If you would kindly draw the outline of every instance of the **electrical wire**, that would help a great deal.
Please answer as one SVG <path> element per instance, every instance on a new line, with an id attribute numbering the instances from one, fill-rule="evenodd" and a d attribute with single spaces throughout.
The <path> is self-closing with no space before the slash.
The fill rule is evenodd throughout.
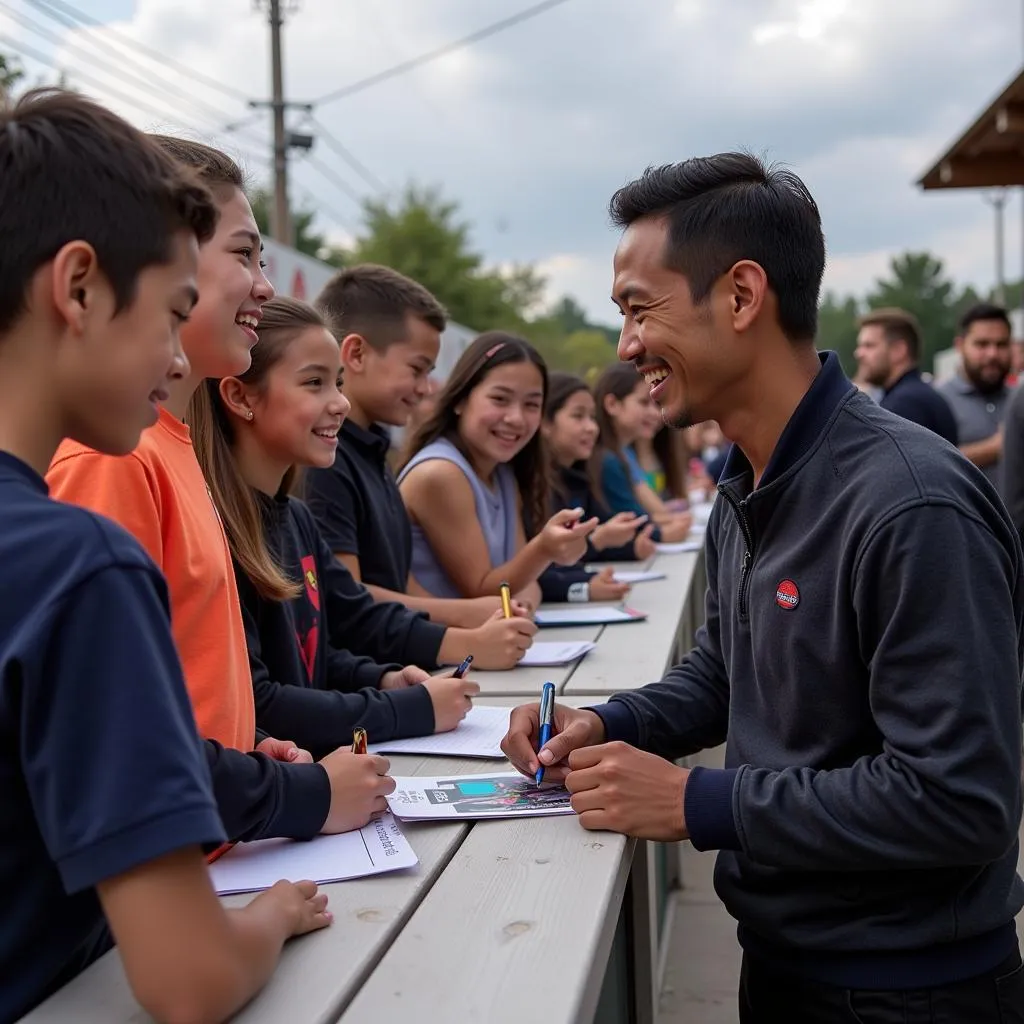
<path id="1" fill-rule="evenodd" d="M 512 27 L 562 4 L 569 0 L 545 0 L 502 20 L 493 23 L 469 35 L 416 57 L 405 61 L 328 93 L 313 102 L 316 107 L 350 95 L 400 75 Z"/>
<path id="2" fill-rule="evenodd" d="M 214 89 L 243 102 L 247 102 L 249 98 L 243 91 L 219 81 L 172 58 L 163 52 L 130 38 L 115 28 L 80 10 L 65 0 L 25 0 L 37 9 L 49 8 L 63 12 L 87 27 L 102 28 L 109 37 L 119 40 L 129 48 L 145 54 L 153 60 L 188 76 L 189 80 L 201 82 Z"/>

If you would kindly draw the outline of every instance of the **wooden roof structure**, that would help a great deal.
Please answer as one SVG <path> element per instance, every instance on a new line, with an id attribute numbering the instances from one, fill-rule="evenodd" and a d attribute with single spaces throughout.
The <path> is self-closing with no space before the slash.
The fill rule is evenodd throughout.
<path id="1" fill-rule="evenodd" d="M 1024 69 L 917 182 L 923 190 L 958 188 L 981 188 L 1024 185 Z"/>

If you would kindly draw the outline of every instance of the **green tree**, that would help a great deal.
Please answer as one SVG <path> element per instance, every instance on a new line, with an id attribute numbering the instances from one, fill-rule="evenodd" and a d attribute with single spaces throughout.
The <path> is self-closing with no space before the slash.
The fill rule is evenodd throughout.
<path id="1" fill-rule="evenodd" d="M 324 236 L 313 228 L 316 215 L 315 211 L 304 208 L 297 210 L 293 210 L 291 214 L 296 250 L 318 259 L 340 266 L 337 257 L 338 251 L 328 246 Z M 272 194 L 267 189 L 257 189 L 249 196 L 255 218 L 261 233 L 269 237 Z"/>
<path id="2" fill-rule="evenodd" d="M 24 73 L 17 61 L 13 58 L 0 53 L 0 99 L 8 95 L 23 77 Z"/>
<path id="3" fill-rule="evenodd" d="M 443 198 L 438 189 L 409 186 L 397 200 L 367 200 L 364 207 L 365 232 L 345 255 L 346 263 L 374 262 L 389 266 L 423 284 L 444 304 L 453 320 L 479 331 L 491 329 L 521 330 L 528 313 L 543 291 L 544 282 L 531 267 L 516 266 L 506 273 L 484 267 L 482 257 L 471 248 L 469 226 L 460 217 L 457 203 Z"/>
<path id="4" fill-rule="evenodd" d="M 926 252 L 906 252 L 892 259 L 887 277 L 876 281 L 875 288 L 866 298 L 868 308 L 895 306 L 913 314 L 920 324 L 922 338 L 921 367 L 927 370 L 931 370 L 934 353 L 951 346 L 956 332 L 956 311 L 958 296 L 953 282 L 947 277 L 941 260 Z"/>
<path id="5" fill-rule="evenodd" d="M 846 372 L 851 375 L 855 375 L 857 369 L 853 351 L 856 347 L 858 307 L 857 300 L 851 296 L 840 297 L 828 291 L 819 307 L 816 344 L 819 349 L 836 351 Z"/>

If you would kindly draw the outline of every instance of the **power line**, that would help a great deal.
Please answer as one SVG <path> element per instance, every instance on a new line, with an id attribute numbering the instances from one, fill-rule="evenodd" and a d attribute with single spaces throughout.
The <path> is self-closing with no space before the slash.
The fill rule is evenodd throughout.
<path id="1" fill-rule="evenodd" d="M 89 15 L 63 0 L 26 0 L 40 10 L 41 4 L 62 11 L 85 26 L 103 29 L 108 36 L 119 40 L 130 49 L 134 49 L 147 55 L 152 59 L 187 76 L 191 80 L 203 83 L 233 98 L 246 102 L 248 98 L 244 92 L 217 80 L 172 58 L 165 53 L 132 39 L 116 29 Z"/>
<path id="2" fill-rule="evenodd" d="M 314 156 L 307 154 L 303 161 L 315 170 L 324 178 L 335 186 L 356 204 L 362 206 L 364 202 L 364 197 L 346 181 L 342 178 L 330 167 Z"/>
<path id="3" fill-rule="evenodd" d="M 352 154 L 318 119 L 310 117 L 309 122 L 318 130 L 319 136 L 337 155 L 371 187 L 380 192 L 386 191 L 385 184 Z"/>
<path id="4" fill-rule="evenodd" d="M 177 123 L 182 127 L 200 134 L 211 134 L 211 129 L 200 129 L 181 120 L 177 114 L 170 114 L 164 109 L 158 108 L 145 100 L 122 92 L 106 83 L 77 68 L 59 66 L 53 58 L 26 44 L 0 33 L 0 43 L 17 56 L 29 58 L 62 74 L 69 73 L 76 78 L 107 95 L 120 101 L 163 122 Z M 238 150 L 248 159 L 252 159 L 251 154 L 242 149 Z M 259 158 L 256 162 L 265 162 L 265 158 Z"/>
<path id="5" fill-rule="evenodd" d="M 172 91 L 216 121 L 230 120 L 231 115 L 185 92 L 175 83 L 164 80 L 156 84 L 142 75 L 153 75 L 153 69 L 142 64 L 129 64 L 115 69 L 103 65 L 101 69 L 121 81 L 160 97 L 167 91 Z M 1 0 L 0 7 L 14 20 L 39 37 L 58 46 L 64 46 L 74 51 L 94 65 L 100 57 L 82 46 L 82 41 L 75 39 L 69 40 L 21 13 Z M 108 53 L 123 64 L 127 56 L 99 38 L 89 36 L 89 41 L 101 52 Z M 44 15 L 73 30 L 80 28 L 75 23 L 59 14 L 40 7 L 32 0 L 26 1 L 39 9 Z"/>
<path id="6" fill-rule="evenodd" d="M 448 44 L 374 74 L 326 94 L 314 102 L 316 106 L 348 96 L 413 69 L 512 27 L 562 4 L 568 0 L 544 0 L 544 1 L 500 21 L 491 24 L 467 36 Z"/>

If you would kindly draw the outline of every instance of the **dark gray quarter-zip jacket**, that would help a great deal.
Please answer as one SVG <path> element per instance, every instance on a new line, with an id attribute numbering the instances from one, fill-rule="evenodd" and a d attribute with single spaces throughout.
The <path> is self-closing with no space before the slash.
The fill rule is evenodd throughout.
<path id="1" fill-rule="evenodd" d="M 1024 601 L 1021 543 L 994 489 L 977 469 L 934 433 L 884 411 L 850 385 L 833 353 L 826 356 L 818 376 L 787 426 L 756 491 L 747 459 L 733 448 L 708 529 L 706 619 L 692 652 L 659 683 L 618 695 L 599 710 L 609 735 L 674 758 L 727 741 L 726 769 L 692 771 L 684 805 L 694 846 L 720 849 L 715 888 L 739 924 L 744 948 L 804 976 L 852 987 L 908 988 L 939 984 L 983 973 L 1005 959 L 1016 943 L 1012 920 L 1024 903 L 1024 885 L 1016 873 L 1021 806 L 1022 628 Z"/>

